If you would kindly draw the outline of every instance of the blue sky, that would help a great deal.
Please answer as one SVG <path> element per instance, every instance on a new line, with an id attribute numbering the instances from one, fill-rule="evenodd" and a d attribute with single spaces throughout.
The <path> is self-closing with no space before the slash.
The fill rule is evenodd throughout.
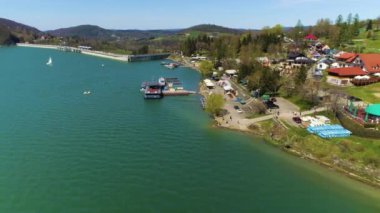
<path id="1" fill-rule="evenodd" d="M 92 24 L 111 29 L 169 29 L 182 28 L 205 23 L 221 25 L 236 28 L 260 29 L 265 26 L 272 26 L 279 23 L 285 26 L 294 26 L 299 18 L 304 25 L 314 24 L 319 18 L 329 18 L 333 20 L 341 13 L 345 18 L 349 13 L 358 13 L 361 19 L 380 17 L 380 0 L 257 0 L 193 0 L 189 1 L 173 0 L 57 0 L 0 0 L 0 17 L 7 18 L 36 27 L 42 30 L 46 30 L 85 24 Z"/>

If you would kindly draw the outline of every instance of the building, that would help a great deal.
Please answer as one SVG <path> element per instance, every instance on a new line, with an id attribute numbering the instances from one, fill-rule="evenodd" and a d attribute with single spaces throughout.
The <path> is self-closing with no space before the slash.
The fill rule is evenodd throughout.
<path id="1" fill-rule="evenodd" d="M 327 82 L 334 85 L 341 86 L 347 86 L 351 85 L 351 80 L 356 76 L 366 75 L 367 73 L 364 71 L 359 67 L 345 67 L 343 68 L 332 68 L 328 70 L 329 77 L 328 75 L 327 80 Z"/>
<path id="2" fill-rule="evenodd" d="M 376 73 L 380 73 L 380 54 L 366 54 L 344 53 L 340 53 L 335 56 L 335 58 L 344 64 L 338 68 L 332 68 L 328 70 L 329 75 L 327 79 L 327 82 L 332 84 L 341 86 L 350 85 L 352 80 L 357 76 L 375 76 Z M 378 81 L 371 80 L 369 83 L 373 83 Z M 335 66 L 330 66 L 333 67 Z"/>

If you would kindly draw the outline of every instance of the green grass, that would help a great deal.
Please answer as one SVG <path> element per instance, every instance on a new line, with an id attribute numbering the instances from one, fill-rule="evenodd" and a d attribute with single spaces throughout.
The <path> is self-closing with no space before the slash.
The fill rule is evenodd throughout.
<path id="1" fill-rule="evenodd" d="M 358 86 L 353 86 L 345 88 L 344 89 L 347 93 L 351 95 L 359 98 L 366 102 L 371 103 L 380 103 L 380 83 L 375 83 L 377 84 L 373 84 L 365 86 L 357 87 Z"/>
<path id="2" fill-rule="evenodd" d="M 353 40 L 354 45 L 353 46 L 354 48 L 359 47 L 363 47 L 364 49 L 364 53 L 380 53 L 380 31 L 378 31 L 374 30 L 373 33 L 374 36 L 371 38 L 367 38 L 367 32 L 363 29 L 362 29 L 358 37 L 354 39 Z"/>
<path id="3" fill-rule="evenodd" d="M 380 165 L 380 140 L 369 139 L 355 136 L 344 138 L 324 139 L 309 133 L 305 129 L 291 126 L 285 131 L 280 132 L 272 121 L 260 122 L 260 126 L 268 133 L 281 132 L 276 134 L 281 134 L 280 139 L 274 140 L 268 140 L 279 146 L 289 145 L 294 149 L 302 153 L 309 153 L 318 159 L 331 164 L 338 158 L 351 163 L 358 171 L 358 173 L 367 166 L 371 166 L 379 169 Z M 337 121 L 331 113 L 321 113 L 331 119 L 334 124 Z"/>
<path id="4" fill-rule="evenodd" d="M 304 111 L 305 110 L 310 110 L 314 105 L 310 102 L 303 99 L 301 99 L 303 98 L 297 95 L 293 95 L 295 96 L 292 96 L 288 98 L 285 98 L 296 105 L 300 108 L 300 110 Z"/>

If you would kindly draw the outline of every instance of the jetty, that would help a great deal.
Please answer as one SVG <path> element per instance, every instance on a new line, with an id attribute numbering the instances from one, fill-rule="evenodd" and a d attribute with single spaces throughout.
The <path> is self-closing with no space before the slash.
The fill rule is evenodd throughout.
<path id="1" fill-rule="evenodd" d="M 144 98 L 147 99 L 160 99 L 164 97 L 165 96 L 185 96 L 197 93 L 194 91 L 185 90 L 182 86 L 182 84 L 179 80 L 178 78 L 165 78 L 161 77 L 157 82 L 143 82 L 141 85 L 141 89 L 140 91 L 144 93 Z"/>

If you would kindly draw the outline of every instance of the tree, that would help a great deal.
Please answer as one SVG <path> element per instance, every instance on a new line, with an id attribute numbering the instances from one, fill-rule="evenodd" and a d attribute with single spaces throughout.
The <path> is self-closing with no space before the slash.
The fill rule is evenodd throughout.
<path id="1" fill-rule="evenodd" d="M 137 54 L 148 54 L 149 50 L 149 46 L 147 45 L 145 45 L 143 46 L 137 50 Z"/>
<path id="2" fill-rule="evenodd" d="M 211 61 L 202 61 L 199 66 L 199 70 L 200 70 L 203 76 L 211 76 L 213 71 L 214 65 Z"/>
<path id="3" fill-rule="evenodd" d="M 182 43 L 181 48 L 182 51 L 185 56 L 190 56 L 196 52 L 196 47 L 197 41 L 194 39 L 189 37 Z"/>
<path id="4" fill-rule="evenodd" d="M 296 74 L 295 79 L 295 83 L 297 87 L 298 87 L 302 86 L 305 82 L 307 78 L 307 67 L 301 67 Z"/>
<path id="5" fill-rule="evenodd" d="M 353 21 L 352 27 L 350 28 L 352 28 L 352 32 L 354 36 L 358 36 L 360 32 L 360 22 L 359 15 L 357 14 L 355 14 Z"/>
<path id="6" fill-rule="evenodd" d="M 347 16 L 347 21 L 346 21 L 348 25 L 351 25 L 352 23 L 353 18 L 352 17 L 352 13 L 349 13 L 348 18 Z"/>
<path id="7" fill-rule="evenodd" d="M 371 20 L 369 20 L 367 24 L 366 29 L 367 32 L 373 29 L 373 21 Z"/>
<path id="8" fill-rule="evenodd" d="M 336 22 L 336 26 L 340 27 L 343 23 L 343 16 L 341 15 L 340 14 L 337 18 Z"/>
<path id="9" fill-rule="evenodd" d="M 206 100 L 206 104 L 205 108 L 206 112 L 210 113 L 211 115 L 215 116 L 219 115 L 223 107 L 225 102 L 224 99 L 223 95 L 219 94 L 212 94 L 208 96 Z"/>
<path id="10" fill-rule="evenodd" d="M 304 35 L 304 27 L 301 21 L 302 20 L 298 20 L 297 24 L 296 25 L 293 29 L 291 33 L 293 38 L 297 42 L 301 41 Z"/>

